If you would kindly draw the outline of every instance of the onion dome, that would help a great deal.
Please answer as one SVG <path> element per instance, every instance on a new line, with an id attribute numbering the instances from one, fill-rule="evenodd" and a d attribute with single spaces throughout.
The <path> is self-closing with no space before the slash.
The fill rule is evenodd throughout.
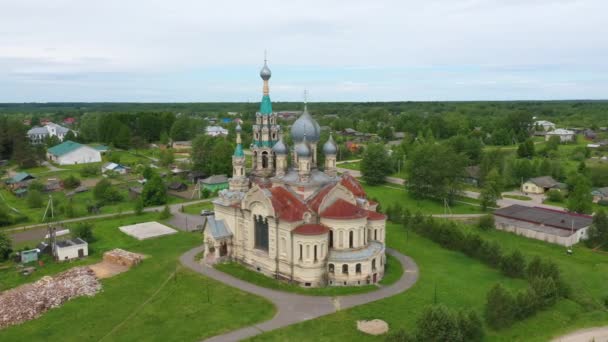
<path id="1" fill-rule="evenodd" d="M 242 129 L 241 125 L 239 124 L 238 123 L 235 129 L 236 133 L 241 133 Z"/>
<path id="2" fill-rule="evenodd" d="M 267 63 L 265 59 L 264 65 L 260 72 L 260 77 L 265 81 L 269 80 L 271 77 L 271 71 L 267 65 Z"/>
<path id="3" fill-rule="evenodd" d="M 307 143 L 307 136 L 305 131 L 304 133 L 303 139 L 301 142 L 297 143 L 295 147 L 295 151 L 298 157 L 302 157 L 307 158 L 311 156 L 311 151 Z"/>
<path id="4" fill-rule="evenodd" d="M 282 136 L 277 143 L 273 146 L 272 150 L 275 154 L 280 155 L 287 155 L 288 153 L 288 149 L 286 145 L 283 141 Z"/>
<path id="5" fill-rule="evenodd" d="M 326 155 L 336 155 L 337 153 L 337 146 L 333 139 L 333 137 L 331 133 L 330 132 L 330 136 L 326 143 L 323 146 L 323 153 Z"/>
<path id="6" fill-rule="evenodd" d="M 308 112 L 306 106 L 305 106 L 303 114 L 295 121 L 291 128 L 291 132 L 292 138 L 294 142 L 299 142 L 303 140 L 305 135 L 306 135 L 309 141 L 315 143 L 319 141 L 320 135 L 320 126 L 312 117 Z"/>

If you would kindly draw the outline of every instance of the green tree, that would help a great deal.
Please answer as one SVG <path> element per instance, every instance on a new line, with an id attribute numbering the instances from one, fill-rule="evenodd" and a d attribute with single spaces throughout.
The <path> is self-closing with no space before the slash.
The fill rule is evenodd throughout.
<path id="1" fill-rule="evenodd" d="M 161 178 L 157 175 L 153 175 L 145 184 L 142 193 L 142 199 L 144 206 L 159 205 L 165 204 L 167 201 L 167 191 L 164 183 Z"/>
<path id="2" fill-rule="evenodd" d="M 141 215 L 143 212 L 144 207 L 143 202 L 141 198 L 139 198 L 135 200 L 134 205 L 134 209 L 135 215 Z"/>
<path id="3" fill-rule="evenodd" d="M 109 180 L 104 178 L 97 183 L 93 189 L 93 198 L 101 204 L 114 203 L 122 201 L 122 196 L 119 191 L 115 188 L 113 186 Z"/>
<path id="4" fill-rule="evenodd" d="M 494 217 L 492 214 L 488 214 L 481 217 L 480 218 L 478 223 L 478 227 L 484 230 L 488 230 L 496 228 L 495 227 L 495 222 Z"/>
<path id="5" fill-rule="evenodd" d="M 485 178 L 484 182 L 483 187 L 480 194 L 480 199 L 482 210 L 486 211 L 488 208 L 497 206 L 497 200 L 501 198 L 501 195 L 503 187 L 503 182 L 502 178 L 496 169 L 492 169 Z"/>
<path id="6" fill-rule="evenodd" d="M 534 157 L 535 153 L 535 148 L 534 143 L 531 139 L 527 139 L 527 140 L 519 144 L 517 151 L 518 157 L 523 158 L 530 158 Z"/>
<path id="7" fill-rule="evenodd" d="M 173 150 L 171 149 L 160 150 L 160 155 L 159 162 L 161 166 L 166 166 L 171 165 L 174 161 L 175 160 Z"/>
<path id="8" fill-rule="evenodd" d="M 526 263 L 524 258 L 522 254 L 518 249 L 509 255 L 503 257 L 500 267 L 502 272 L 506 275 L 510 277 L 524 277 L 526 270 Z"/>
<path id="9" fill-rule="evenodd" d="M 576 174 L 570 181 L 571 187 L 572 188 L 568 196 L 567 206 L 568 210 L 578 213 L 591 213 L 592 209 L 593 197 L 591 193 L 591 183 L 588 178 L 580 174 Z"/>
<path id="10" fill-rule="evenodd" d="M 463 341 L 463 337 L 459 328 L 457 317 L 446 307 L 440 304 L 441 305 L 434 305 L 426 308 L 417 322 L 416 338 L 420 341 L 434 341 L 438 342 L 443 341 Z"/>
<path id="11" fill-rule="evenodd" d="M 7 260 L 13 250 L 12 249 L 12 241 L 8 235 L 4 232 L 0 231 L 0 260 Z"/>
<path id="12" fill-rule="evenodd" d="M 514 297 L 500 284 L 496 284 L 488 293 L 486 298 L 485 315 L 486 322 L 493 328 L 498 329 L 510 326 L 514 322 L 516 311 L 516 305 Z"/>
<path id="13" fill-rule="evenodd" d="M 77 177 L 71 174 L 70 175 L 63 179 L 63 184 L 66 189 L 73 189 L 79 186 L 80 186 L 81 182 Z"/>
<path id="14" fill-rule="evenodd" d="M 183 141 L 192 139 L 193 131 L 193 123 L 191 118 L 187 116 L 183 115 L 174 121 L 170 131 L 170 135 L 173 141 Z"/>
<path id="15" fill-rule="evenodd" d="M 78 224 L 77 224 L 73 230 L 72 235 L 79 238 L 89 243 L 91 243 L 95 241 L 95 239 L 93 231 L 93 224 L 89 222 L 82 222 Z"/>
<path id="16" fill-rule="evenodd" d="M 455 153 L 449 146 L 438 144 L 424 144 L 418 146 L 411 151 L 409 159 L 406 169 L 409 176 L 406 185 L 410 192 L 417 198 L 432 198 L 440 200 L 446 199 L 451 203 L 460 192 L 462 185 L 461 180 L 464 174 L 464 169 L 468 159 L 464 155 Z"/>
<path id="17" fill-rule="evenodd" d="M 601 246 L 608 247 L 608 217 L 604 210 L 599 210 L 594 216 L 592 225 L 589 229 L 589 235 L 588 244 L 597 246 Z"/>
<path id="18" fill-rule="evenodd" d="M 393 171 L 390 159 L 384 145 L 378 144 L 369 144 L 364 152 L 360 167 L 363 179 L 370 185 L 377 185 L 385 182 L 385 178 Z"/>
<path id="19" fill-rule="evenodd" d="M 468 311 L 459 311 L 457 319 L 459 328 L 464 342 L 475 342 L 482 341 L 484 337 L 484 333 L 483 324 L 481 319 L 475 311 L 472 310 Z"/>

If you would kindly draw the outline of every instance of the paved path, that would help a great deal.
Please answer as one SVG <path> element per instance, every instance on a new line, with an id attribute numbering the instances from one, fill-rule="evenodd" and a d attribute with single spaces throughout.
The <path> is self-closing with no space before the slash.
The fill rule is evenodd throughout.
<path id="1" fill-rule="evenodd" d="M 270 320 L 224 334 L 205 340 L 210 342 L 231 341 L 238 341 L 262 333 L 336 312 L 336 308 L 345 309 L 375 301 L 398 294 L 412 287 L 418 279 L 419 271 L 417 264 L 410 258 L 392 249 L 387 249 L 387 252 L 395 257 L 402 263 L 404 270 L 403 276 L 395 283 L 389 286 L 381 287 L 373 292 L 356 295 L 334 297 L 320 296 L 309 296 L 274 290 L 258 286 L 236 278 L 217 270 L 206 264 L 202 265 L 194 260 L 195 255 L 203 250 L 205 246 L 200 246 L 187 252 L 180 257 L 181 263 L 191 269 L 228 285 L 265 298 L 273 303 L 277 309 L 276 315 Z"/>
<path id="2" fill-rule="evenodd" d="M 171 211 L 174 216 L 171 220 L 175 220 L 175 224 L 170 222 L 170 223 L 183 230 L 190 231 L 198 225 L 202 224 L 202 220 L 200 216 L 185 214 L 180 212 L 181 207 L 185 206 L 213 200 L 214 199 L 206 199 L 179 203 L 169 205 Z M 12 239 L 15 243 L 37 240 L 43 240 L 47 232 L 47 224 L 37 224 L 15 227 L 2 230 L 9 233 Z M 118 215 L 117 211 L 116 213 L 103 214 L 70 219 L 54 222 L 57 224 L 62 224 L 112 217 Z M 155 207 L 149 207 L 144 209 L 145 212 L 151 212 L 164 210 L 164 206 L 157 206 Z M 122 211 L 122 214 L 133 214 L 134 210 Z"/>
<path id="3" fill-rule="evenodd" d="M 551 342 L 587 342 L 591 341 L 600 342 L 608 342 L 608 327 L 598 327 L 596 328 L 591 328 L 579 330 L 574 332 L 567 335 L 561 336 L 552 340 Z"/>

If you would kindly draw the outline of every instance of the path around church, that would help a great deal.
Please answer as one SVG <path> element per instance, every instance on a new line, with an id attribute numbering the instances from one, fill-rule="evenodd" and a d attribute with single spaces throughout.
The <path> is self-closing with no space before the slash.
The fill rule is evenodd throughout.
<path id="1" fill-rule="evenodd" d="M 270 320 L 207 339 L 207 342 L 236 341 L 251 337 L 262 333 L 336 312 L 338 307 L 342 310 L 396 295 L 410 288 L 417 282 L 419 275 L 419 269 L 414 260 L 392 249 L 387 248 L 387 252 L 397 258 L 402 264 L 404 272 L 401 278 L 395 283 L 389 286 L 381 287 L 373 292 L 356 295 L 334 297 L 324 296 L 309 296 L 274 290 L 258 286 L 236 278 L 217 270 L 210 266 L 194 261 L 195 255 L 204 250 L 204 245 L 193 249 L 183 254 L 180 258 L 181 263 L 191 269 L 228 285 L 265 298 L 273 303 L 277 309 L 276 315 Z M 355 321 L 352 328 L 355 329 Z"/>

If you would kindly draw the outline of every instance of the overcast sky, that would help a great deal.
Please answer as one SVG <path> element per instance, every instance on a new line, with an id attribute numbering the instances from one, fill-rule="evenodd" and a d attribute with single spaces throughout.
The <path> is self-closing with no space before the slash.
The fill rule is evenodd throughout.
<path id="1" fill-rule="evenodd" d="M 0 102 L 92 101 L 195 102 L 218 101 L 259 101 L 261 90 L 260 69 L 267 48 L 269 65 L 273 73 L 270 83 L 272 100 L 301 101 L 304 88 L 308 89 L 310 101 L 465 100 L 556 99 L 608 99 L 608 0 L 500 0 L 300 1 L 70 0 L 0 0 Z"/>

